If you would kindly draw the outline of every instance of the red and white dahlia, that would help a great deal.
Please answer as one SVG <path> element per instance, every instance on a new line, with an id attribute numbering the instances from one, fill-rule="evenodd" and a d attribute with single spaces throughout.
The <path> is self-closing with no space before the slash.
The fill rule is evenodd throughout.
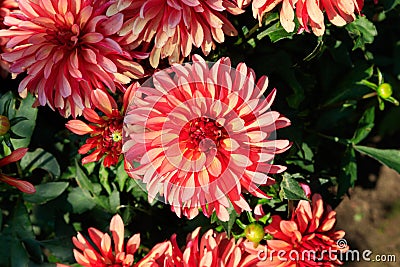
<path id="1" fill-rule="evenodd" d="M 112 5 L 108 11 L 110 15 L 120 12 L 124 13 L 128 19 L 121 28 L 120 33 L 124 38 L 124 42 L 134 48 L 141 46 L 147 47 L 151 44 L 150 63 L 155 69 L 159 64 L 160 59 L 168 58 L 171 64 L 179 62 L 183 57 L 187 57 L 191 52 L 193 46 L 200 48 L 206 56 L 215 46 L 215 42 L 220 43 L 224 42 L 224 35 L 233 36 L 237 35 L 237 31 L 222 12 L 225 10 L 233 14 L 238 14 L 244 12 L 231 0 L 220 0 L 216 1 L 200 0 L 176 0 L 172 1 L 166 0 L 119 0 Z"/>
<path id="2" fill-rule="evenodd" d="M 260 23 L 262 22 L 263 15 L 269 12 L 279 4 L 282 4 L 280 12 L 280 21 L 284 29 L 288 32 L 292 32 L 295 28 L 295 24 L 294 20 L 296 16 L 300 24 L 300 28 L 299 31 L 305 30 L 308 32 L 310 27 L 315 35 L 319 36 L 323 35 L 325 31 L 324 16 L 323 12 L 325 11 L 330 22 L 337 26 L 343 26 L 346 24 L 355 20 L 357 14 L 359 14 L 364 4 L 364 0 L 350 0 L 346 1 L 326 0 L 253 0 L 252 6 L 254 17 L 259 19 Z M 248 4 L 249 2 L 245 0 L 242 0 L 243 4 Z"/>
<path id="3" fill-rule="evenodd" d="M 335 231 L 336 217 L 336 212 L 328 205 L 324 205 L 321 195 L 315 193 L 312 198 L 312 205 L 309 201 L 301 200 L 294 211 L 290 220 L 284 220 L 277 215 L 272 216 L 272 223 L 264 228 L 265 232 L 273 236 L 273 240 L 268 240 L 266 246 L 259 245 L 258 247 L 254 248 L 252 243 L 248 242 L 242 243 L 246 246 L 246 251 L 253 255 L 258 255 L 253 260 L 254 266 L 277 266 L 281 267 L 290 266 L 306 267 L 313 266 L 337 266 L 342 265 L 339 254 L 348 250 L 347 242 L 343 239 L 345 232 L 341 230 Z"/>
<path id="4" fill-rule="evenodd" d="M 111 16 L 105 15 L 112 2 L 105 0 L 18 0 L 20 12 L 14 12 L 4 18 L 4 24 L 11 28 L 0 31 L 0 37 L 10 38 L 6 46 L 12 51 L 2 54 L 2 58 L 11 63 L 10 71 L 15 74 L 27 72 L 27 76 L 21 82 L 18 90 L 23 95 L 30 92 L 38 98 L 37 104 L 48 105 L 59 110 L 61 114 L 67 117 L 71 114 L 75 117 L 80 114 L 83 108 L 91 106 L 90 96 L 92 91 L 97 88 L 104 90 L 109 89 L 114 92 L 117 87 L 143 76 L 143 68 L 132 59 L 141 55 L 127 50 L 119 44 L 121 38 L 116 34 L 121 28 L 124 22 L 124 17 L 120 12 Z"/>
<path id="5" fill-rule="evenodd" d="M 128 171 L 131 176 L 145 183 L 150 202 L 159 194 L 180 217 L 182 213 L 191 219 L 198 214 L 200 207 L 205 215 L 209 216 L 215 211 L 218 217 L 225 221 L 229 219 L 228 209 L 231 205 L 239 214 L 244 210 L 252 210 L 241 193 L 248 192 L 263 199 L 269 197 L 257 186 L 273 184 L 275 180 L 267 174 L 285 171 L 285 166 L 271 164 L 275 154 L 282 153 L 290 147 L 289 140 L 274 140 L 275 130 L 289 125 L 290 121 L 277 112 L 269 110 L 277 90 L 273 90 L 264 100 L 263 95 L 268 85 L 268 79 L 263 75 L 256 84 L 254 71 L 242 63 L 232 70 L 229 58 L 223 58 L 210 67 L 200 56 L 194 55 L 192 64 L 176 65 L 165 71 L 157 72 L 150 82 L 138 88 L 136 97 L 128 108 L 124 121 L 124 150 Z M 139 167 L 133 168 L 134 161 L 141 163 Z"/>

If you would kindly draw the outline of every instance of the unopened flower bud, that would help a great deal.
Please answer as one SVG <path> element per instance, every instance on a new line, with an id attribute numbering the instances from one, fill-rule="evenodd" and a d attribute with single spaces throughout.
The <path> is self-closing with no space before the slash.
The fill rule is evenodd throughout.
<path id="1" fill-rule="evenodd" d="M 392 94 L 392 88 L 390 84 L 388 83 L 382 83 L 384 84 L 380 84 L 377 90 L 377 94 L 383 99 L 388 99 Z"/>
<path id="2" fill-rule="evenodd" d="M 265 234 L 263 226 L 258 223 L 254 222 L 246 226 L 245 230 L 244 230 L 246 238 L 250 241 L 254 243 L 254 247 L 257 247 L 260 242 L 264 237 Z"/>
<path id="3" fill-rule="evenodd" d="M 0 136 L 3 136 L 4 135 L 9 131 L 10 127 L 10 122 L 8 118 L 6 116 L 0 115 Z"/>

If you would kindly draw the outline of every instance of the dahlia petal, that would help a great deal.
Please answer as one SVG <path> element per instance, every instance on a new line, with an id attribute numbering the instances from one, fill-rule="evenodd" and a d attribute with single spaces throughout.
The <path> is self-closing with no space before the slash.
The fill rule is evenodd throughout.
<path id="1" fill-rule="evenodd" d="M 112 16 L 105 21 L 100 24 L 99 26 L 101 30 L 100 30 L 104 36 L 108 36 L 114 34 L 121 29 L 121 28 L 123 24 L 123 17 L 124 17 L 122 13 L 119 13 Z"/>
<path id="2" fill-rule="evenodd" d="M 121 217 L 117 214 L 112 219 L 110 223 L 110 230 L 112 233 L 113 238 L 115 246 L 115 252 L 118 253 L 123 251 L 124 237 L 124 225 Z"/>
<path id="3" fill-rule="evenodd" d="M 75 249 L 73 251 L 74 257 L 77 263 L 84 266 L 90 266 L 90 263 L 88 259 L 81 253 Z"/>
<path id="4" fill-rule="evenodd" d="M 92 127 L 91 127 L 85 123 L 79 120 L 71 120 L 67 122 L 66 127 L 71 131 L 76 134 L 80 135 L 84 135 L 90 133 L 91 133 L 94 131 Z"/>
<path id="5" fill-rule="evenodd" d="M 92 92 L 92 96 L 91 98 L 95 106 L 107 115 L 111 117 L 113 109 L 117 109 L 117 105 L 114 99 L 110 97 L 107 93 L 102 90 L 97 89 Z"/>
<path id="6" fill-rule="evenodd" d="M 141 240 L 140 239 L 140 234 L 134 234 L 128 241 L 126 247 L 126 252 L 132 254 L 134 254 L 136 252 L 140 245 Z"/>
<path id="7" fill-rule="evenodd" d="M 15 150 L 11 153 L 11 154 L 1 159 L 0 160 L 0 167 L 4 166 L 11 163 L 16 162 L 23 158 L 27 152 L 28 150 L 28 148 L 19 148 Z"/>
<path id="8" fill-rule="evenodd" d="M 30 183 L 26 181 L 21 180 L 10 177 L 3 174 L 0 174 L 0 180 L 14 187 L 23 192 L 28 194 L 32 194 L 36 192 L 36 190 L 34 186 Z"/>
<path id="9" fill-rule="evenodd" d="M 101 33 L 91 32 L 92 33 L 88 33 L 83 36 L 82 37 L 82 42 L 91 44 L 92 43 L 97 43 L 101 41 L 104 37 Z"/>

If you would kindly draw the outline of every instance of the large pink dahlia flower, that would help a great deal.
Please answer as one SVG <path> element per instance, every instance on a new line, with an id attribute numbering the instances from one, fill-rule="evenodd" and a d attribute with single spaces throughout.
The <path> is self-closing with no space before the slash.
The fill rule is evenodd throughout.
<path id="1" fill-rule="evenodd" d="M 343 26 L 346 24 L 355 20 L 357 14 L 359 14 L 363 6 L 364 0 L 348 0 L 344 1 L 330 0 L 254 0 L 252 4 L 254 17 L 258 18 L 261 23 L 264 14 L 268 13 L 276 6 L 281 3 L 282 4 L 280 12 L 280 21 L 284 29 L 288 32 L 292 32 L 295 28 L 295 24 L 294 20 L 296 16 L 300 24 L 300 31 L 304 30 L 309 31 L 310 26 L 315 35 L 320 36 L 324 34 L 325 28 L 323 11 L 325 11 L 330 22 L 337 26 Z M 248 4 L 250 2 L 243 0 L 240 3 Z"/>
<path id="2" fill-rule="evenodd" d="M 205 215 L 209 216 L 215 211 L 218 217 L 225 221 L 229 219 L 228 209 L 231 205 L 239 214 L 244 210 L 251 210 L 242 193 L 248 192 L 258 197 L 267 198 L 266 194 L 257 187 L 260 185 L 270 185 L 275 181 L 267 174 L 285 171 L 285 166 L 273 165 L 271 162 L 276 154 L 286 150 L 291 146 L 287 140 L 274 140 L 275 130 L 289 125 L 290 121 L 275 111 L 269 111 L 277 91 L 273 90 L 264 100 L 263 95 L 267 88 L 268 81 L 266 76 L 261 77 L 256 84 L 254 71 L 242 63 L 232 70 L 229 58 L 222 58 L 211 67 L 199 56 L 194 55 L 192 64 L 174 65 L 169 70 L 156 73 L 150 82 L 139 87 L 136 95 L 125 116 L 124 135 L 125 141 L 123 149 L 130 175 L 146 184 L 150 202 L 159 194 L 180 217 L 182 213 L 191 219 L 198 214 L 200 207 Z M 140 166 L 136 168 L 131 167 L 135 161 L 140 162 Z"/>
<path id="3" fill-rule="evenodd" d="M 216 1 L 200 0 L 119 0 L 109 8 L 109 14 L 113 14 L 122 11 L 129 20 L 125 22 L 120 32 L 126 42 L 130 47 L 135 48 L 141 45 L 145 47 L 152 45 L 150 56 L 150 63 L 155 69 L 159 64 L 160 59 L 168 58 L 170 63 L 176 63 L 180 61 L 182 57 L 187 57 L 191 52 L 193 46 L 200 48 L 206 56 L 215 45 L 215 42 L 220 43 L 224 42 L 224 35 L 232 36 L 237 35 L 237 31 L 222 12 L 226 10 L 233 14 L 238 14 L 244 11 L 239 9 L 232 0 L 220 0 Z"/>
<path id="4" fill-rule="evenodd" d="M 2 58 L 11 63 L 10 72 L 17 74 L 27 71 L 27 75 L 19 85 L 19 91 L 23 96 L 28 91 L 38 97 L 38 104 L 43 105 L 47 103 L 50 107 L 59 109 L 61 114 L 67 117 L 71 114 L 75 117 L 80 114 L 83 108 L 91 106 L 90 95 L 92 90 L 96 88 L 114 91 L 118 87 L 142 76 L 143 68 L 136 62 L 132 61 L 134 57 L 142 55 L 130 52 L 118 44 L 120 37 L 116 34 L 121 28 L 124 22 L 124 16 L 119 13 L 109 16 L 105 15 L 111 2 L 104 0 L 19 0 L 20 12 L 14 12 L 5 18 L 4 22 L 10 29 L 0 31 L 0 37 L 10 37 L 6 47 L 13 51 L 2 54 Z"/>

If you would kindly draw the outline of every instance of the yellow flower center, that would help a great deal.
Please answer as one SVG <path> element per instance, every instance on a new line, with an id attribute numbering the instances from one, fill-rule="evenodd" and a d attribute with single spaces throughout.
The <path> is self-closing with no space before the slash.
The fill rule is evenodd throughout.
<path id="1" fill-rule="evenodd" d="M 114 131 L 111 136 L 113 141 L 116 142 L 120 142 L 122 139 L 122 133 L 119 131 Z"/>

